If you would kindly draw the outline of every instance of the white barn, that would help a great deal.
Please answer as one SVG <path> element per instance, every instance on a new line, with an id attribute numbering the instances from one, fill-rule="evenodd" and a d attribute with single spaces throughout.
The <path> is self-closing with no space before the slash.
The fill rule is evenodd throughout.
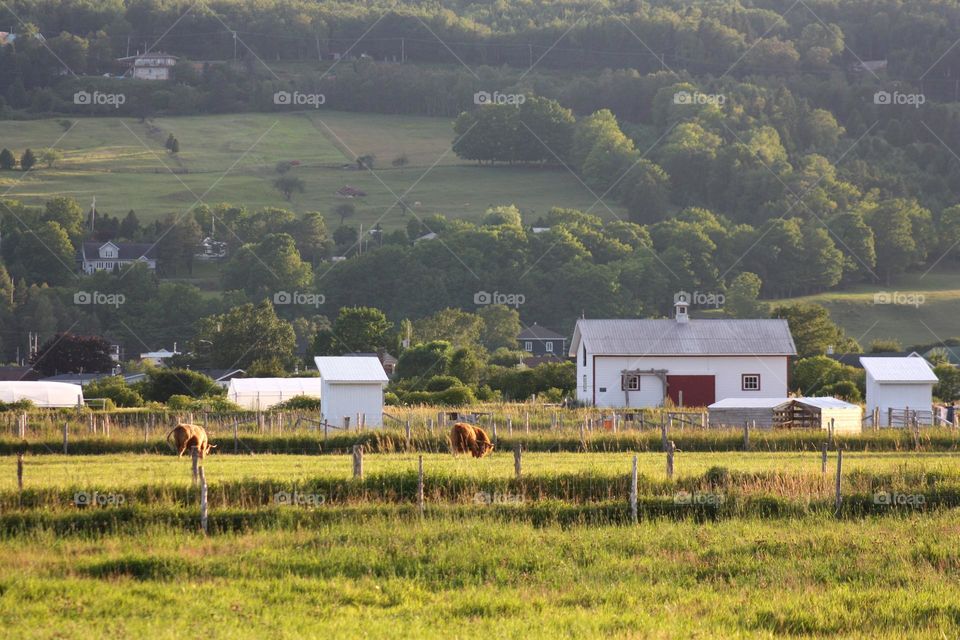
<path id="1" fill-rule="evenodd" d="M 31 381 L 0 381 L 0 402 L 7 403 L 12 403 L 22 400 L 28 400 L 38 407 L 46 408 L 67 407 L 76 407 L 84 404 L 82 385 L 59 382 Z"/>
<path id="2" fill-rule="evenodd" d="M 319 378 L 234 378 L 230 380 L 227 392 L 227 399 L 246 409 L 253 410 L 266 410 L 279 403 L 297 396 L 307 396 L 321 398 L 321 384 Z"/>
<path id="3" fill-rule="evenodd" d="M 879 409 L 879 426 L 893 426 L 893 423 L 904 424 L 902 419 L 891 420 L 891 412 L 903 412 L 907 410 L 923 412 L 917 416 L 920 421 L 928 421 L 932 419 L 932 398 L 933 388 L 938 379 L 928 362 L 920 356 L 898 357 L 874 357 L 864 356 L 859 359 L 866 373 L 866 406 L 868 413 Z"/>
<path id="4" fill-rule="evenodd" d="M 670 319 L 578 320 L 568 354 L 576 359 L 576 399 L 590 406 L 614 408 L 663 406 L 669 398 L 676 406 L 707 406 L 725 398 L 782 398 L 788 396 L 788 359 L 797 353 L 786 319 L 689 319 L 685 303 L 676 304 L 676 318 Z"/>
<path id="5" fill-rule="evenodd" d="M 321 356 L 314 359 L 320 373 L 322 408 L 323 418 L 331 424 L 342 425 L 345 417 L 351 418 L 351 423 L 356 424 L 357 414 L 363 414 L 365 426 L 378 427 L 382 426 L 383 416 L 383 389 L 388 381 L 388 377 L 379 359 L 375 356 Z"/>

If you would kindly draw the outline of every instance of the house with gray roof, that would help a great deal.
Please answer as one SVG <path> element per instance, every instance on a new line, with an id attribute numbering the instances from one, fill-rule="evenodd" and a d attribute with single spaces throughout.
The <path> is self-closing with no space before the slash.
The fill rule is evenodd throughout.
<path id="1" fill-rule="evenodd" d="M 790 357 L 796 355 L 796 348 L 786 319 L 691 319 L 685 301 L 675 303 L 675 317 L 668 319 L 584 319 L 578 320 L 568 354 L 576 359 L 577 381 L 576 398 L 589 406 L 620 408 L 656 407 L 665 405 L 703 407 L 728 398 L 782 398 L 788 396 L 788 370 Z"/>
<path id="2" fill-rule="evenodd" d="M 117 268 L 121 270 L 135 263 L 142 262 L 153 272 L 156 268 L 156 249 L 155 244 L 141 243 L 115 243 L 111 241 L 103 242 L 82 242 L 80 254 L 81 271 L 86 274 L 92 274 L 98 271 L 112 271 Z"/>

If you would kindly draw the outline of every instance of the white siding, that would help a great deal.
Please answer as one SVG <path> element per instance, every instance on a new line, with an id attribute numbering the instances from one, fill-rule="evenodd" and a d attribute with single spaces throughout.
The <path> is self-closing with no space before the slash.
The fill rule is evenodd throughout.
<path id="1" fill-rule="evenodd" d="M 668 375 L 715 375 L 715 399 L 787 397 L 787 356 L 661 356 L 649 357 L 627 356 L 593 356 L 588 352 L 585 367 L 581 344 L 577 359 L 577 400 L 602 407 L 645 407 L 662 405 L 665 394 L 664 385 L 656 375 L 642 375 L 640 391 L 625 392 L 621 388 L 621 371 L 626 370 L 666 370 Z M 760 374 L 762 388 L 758 391 L 742 391 L 741 386 L 741 374 Z M 584 375 L 587 383 L 584 389 Z"/>
<path id="2" fill-rule="evenodd" d="M 383 388 L 381 383 L 335 383 L 323 382 L 321 411 L 323 416 L 330 424 L 342 426 L 344 417 L 350 417 L 351 427 L 356 427 L 357 413 L 364 413 L 365 425 L 369 427 L 382 427 L 383 401 Z"/>
<path id="3" fill-rule="evenodd" d="M 868 374 L 866 378 L 866 409 L 869 414 L 878 406 L 880 410 L 880 426 L 889 426 L 888 413 L 889 408 L 901 411 L 907 408 L 925 411 L 930 411 L 932 406 L 932 383 L 879 383 Z"/>

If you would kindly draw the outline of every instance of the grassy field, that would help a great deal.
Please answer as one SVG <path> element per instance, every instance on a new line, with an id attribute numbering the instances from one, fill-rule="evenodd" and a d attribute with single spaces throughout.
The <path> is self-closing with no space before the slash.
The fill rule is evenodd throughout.
<path id="1" fill-rule="evenodd" d="M 419 217 L 440 212 L 451 217 L 477 219 L 490 205 L 517 204 L 530 223 L 553 206 L 591 208 L 596 198 L 564 170 L 508 167 L 482 167 L 461 162 L 450 150 L 453 134 L 450 119 L 318 111 L 305 113 L 245 114 L 154 119 L 144 123 L 132 118 L 75 118 L 69 131 L 60 119 L 0 123 L 0 145 L 20 152 L 28 146 L 37 149 L 56 145 L 65 156 L 52 170 L 40 165 L 28 174 L 8 173 L 0 177 L 0 193 L 36 205 L 53 195 L 70 195 L 86 206 L 95 195 L 100 212 L 121 217 L 134 208 L 143 222 L 186 209 L 197 201 L 238 203 L 254 209 L 266 206 L 286 207 L 299 212 L 315 210 L 327 214 L 330 227 L 340 225 L 331 209 L 345 201 L 334 194 L 339 187 L 350 185 L 367 191 L 368 197 L 352 200 L 359 212 L 348 224 L 370 226 L 379 220 L 388 229 L 404 227 L 411 216 L 391 207 L 401 195 Z M 300 161 L 293 173 L 305 181 L 306 191 L 287 203 L 272 186 L 277 161 Z M 355 170 L 354 158 L 368 154 L 376 155 L 375 173 Z M 180 141 L 181 151 L 174 157 L 162 145 L 171 132 Z M 391 161 L 404 154 L 410 162 L 405 168 L 394 168 Z M 594 211 L 605 217 L 612 217 L 601 204 Z"/>

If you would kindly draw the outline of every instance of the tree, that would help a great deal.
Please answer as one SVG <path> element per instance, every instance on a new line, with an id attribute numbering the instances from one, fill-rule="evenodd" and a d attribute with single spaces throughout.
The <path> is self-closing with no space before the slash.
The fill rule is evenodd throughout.
<path id="1" fill-rule="evenodd" d="M 960 399 L 960 368 L 954 365 L 947 363 L 938 364 L 934 369 L 934 373 L 938 376 L 939 381 L 934 389 L 934 395 L 944 402 L 952 402 Z"/>
<path id="2" fill-rule="evenodd" d="M 148 372 L 146 380 L 142 384 L 140 388 L 144 399 L 153 402 L 167 402 L 173 395 L 184 395 L 194 398 L 222 395 L 224 391 L 212 378 L 198 372 L 186 369 L 153 369 Z"/>
<path id="3" fill-rule="evenodd" d="M 853 385 L 855 389 L 862 387 L 865 383 L 863 370 L 846 365 L 824 355 L 818 355 L 798 360 L 792 368 L 791 377 L 791 388 L 803 396 L 832 395 L 826 389 L 834 387 L 840 383 L 848 383 Z M 843 395 L 848 398 L 852 395 L 848 389 L 843 389 Z"/>
<path id="4" fill-rule="evenodd" d="M 244 244 L 233 256 L 224 269 L 223 282 L 226 289 L 242 289 L 252 296 L 275 294 L 282 291 L 289 293 L 302 290 L 308 286 L 312 279 L 312 268 L 302 260 L 294 240 L 288 233 L 267 234 L 260 242 Z"/>
<path id="5" fill-rule="evenodd" d="M 376 158 L 374 154 L 366 154 L 364 155 L 359 155 L 356 159 L 357 168 L 361 170 L 366 169 L 373 169 Z"/>
<path id="6" fill-rule="evenodd" d="M 42 149 L 39 155 L 40 161 L 44 163 L 48 169 L 52 169 L 57 161 L 58 163 L 63 157 L 63 153 L 57 149 L 53 148 Z"/>
<path id="7" fill-rule="evenodd" d="M 429 377 L 447 375 L 454 351 L 449 342 L 439 340 L 416 345 L 403 352 L 399 359 L 395 369 L 395 379 L 400 380 L 407 380 L 412 381 L 412 388 L 422 387 Z"/>
<path id="8" fill-rule="evenodd" d="M 334 212 L 340 219 L 340 226 L 342 227 L 346 219 L 355 215 L 356 211 L 356 207 L 351 203 L 340 203 L 334 208 Z"/>
<path id="9" fill-rule="evenodd" d="M 404 153 L 402 153 L 393 159 L 391 163 L 393 167 L 401 169 L 401 170 L 409 164 L 409 157 Z"/>
<path id="10" fill-rule="evenodd" d="M 22 155 L 20 161 L 21 171 L 30 171 L 36 163 L 37 159 L 34 153 L 31 149 L 27 148 Z"/>
<path id="11" fill-rule="evenodd" d="M 899 340 L 893 339 L 874 339 L 870 344 L 868 349 L 869 353 L 882 353 L 899 352 L 903 351 L 903 347 Z"/>
<path id="12" fill-rule="evenodd" d="M 436 313 L 423 319 L 414 321 L 414 334 L 416 342 L 427 342 L 441 340 L 447 341 L 457 347 L 461 347 L 478 345 L 484 324 L 482 318 L 477 315 L 454 308 L 446 308 Z"/>
<path id="13" fill-rule="evenodd" d="M 83 336 L 66 333 L 58 333 L 43 344 L 31 359 L 32 366 L 45 377 L 65 373 L 97 373 L 110 371 L 114 364 L 110 356 L 110 343 L 98 336 Z"/>
<path id="14" fill-rule="evenodd" d="M 893 199 L 882 202 L 867 215 L 867 223 L 872 229 L 875 237 L 878 273 L 888 285 L 892 279 L 909 268 L 923 261 L 927 253 L 927 235 L 931 217 L 930 213 L 913 200 Z"/>
<path id="15" fill-rule="evenodd" d="M 481 308 L 478 313 L 483 322 L 480 339 L 481 344 L 488 350 L 492 352 L 498 349 L 515 349 L 517 345 L 517 338 L 522 328 L 518 311 L 501 304 L 491 304 Z"/>
<path id="16" fill-rule="evenodd" d="M 807 357 L 825 354 L 829 346 L 839 353 L 855 353 L 860 351 L 859 345 L 851 338 L 845 336 L 843 330 L 832 321 L 827 310 L 823 307 L 815 304 L 794 304 L 777 306 L 772 310 L 771 317 L 786 319 L 793 337 L 798 356 Z"/>
<path id="17" fill-rule="evenodd" d="M 119 237 L 129 240 L 135 240 L 139 238 L 141 233 L 141 227 L 140 222 L 134 210 L 131 209 L 120 224 L 119 231 Z"/>
<path id="18" fill-rule="evenodd" d="M 291 201 L 294 192 L 303 193 L 305 190 L 305 184 L 299 177 L 288 175 L 283 175 L 274 180 L 273 184 L 274 188 L 281 192 L 287 201 Z"/>
<path id="19" fill-rule="evenodd" d="M 725 296 L 724 308 L 728 316 L 736 318 L 756 318 L 763 312 L 765 305 L 757 302 L 762 284 L 760 279 L 756 274 L 749 272 L 742 272 L 735 277 L 727 289 Z"/>
<path id="20" fill-rule="evenodd" d="M 23 275 L 31 282 L 40 283 L 44 282 L 53 285 L 65 284 L 74 278 L 75 251 L 67 232 L 55 221 L 48 221 L 38 225 L 35 229 L 19 234 L 14 250 L 16 261 L 21 268 L 17 275 Z"/>
<path id="21" fill-rule="evenodd" d="M 78 243 L 84 234 L 85 213 L 75 199 L 62 196 L 58 196 L 46 201 L 44 212 L 40 219 L 44 221 L 52 221 L 57 223 L 66 231 L 72 242 Z"/>
<path id="22" fill-rule="evenodd" d="M 391 336 L 393 325 L 381 310 L 371 307 L 345 307 L 340 309 L 338 316 L 330 328 L 319 331 L 314 340 L 313 353 L 317 355 L 342 355 L 346 353 L 379 353 L 394 345 L 394 341 Z"/>
<path id="23" fill-rule="evenodd" d="M 272 304 L 266 300 L 255 306 L 249 303 L 235 307 L 225 314 L 209 316 L 197 322 L 197 332 L 193 342 L 193 350 L 198 356 L 198 360 L 211 368 L 246 368 L 258 360 L 265 361 L 275 358 L 286 366 L 293 364 L 296 341 L 295 333 L 291 324 L 278 317 Z"/>
<path id="24" fill-rule="evenodd" d="M 9 149 L 5 148 L 0 151 L 0 169 L 5 170 L 11 170 L 15 168 L 17 162 L 13 153 Z"/>

